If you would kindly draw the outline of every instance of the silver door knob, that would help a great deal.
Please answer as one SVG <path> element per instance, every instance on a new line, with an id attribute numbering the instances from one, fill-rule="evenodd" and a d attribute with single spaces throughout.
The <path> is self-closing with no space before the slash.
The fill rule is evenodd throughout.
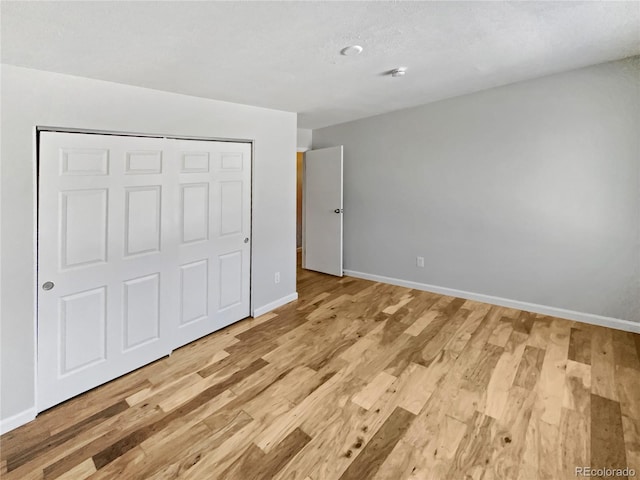
<path id="1" fill-rule="evenodd" d="M 339 214 L 343 212 L 343 209 L 341 208 L 337 209 L 336 210 L 335 208 L 334 213 Z"/>
<path id="2" fill-rule="evenodd" d="M 46 281 L 48 282 L 44 282 L 42 286 L 43 290 L 48 291 L 54 288 L 54 283 L 50 281 Z"/>
<path id="3" fill-rule="evenodd" d="M 249 238 L 248 237 L 244 239 L 244 243 L 248 243 L 249 242 Z"/>

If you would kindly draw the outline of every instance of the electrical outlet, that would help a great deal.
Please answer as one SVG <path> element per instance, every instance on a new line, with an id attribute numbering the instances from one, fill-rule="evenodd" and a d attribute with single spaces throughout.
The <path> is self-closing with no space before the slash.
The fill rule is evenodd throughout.
<path id="1" fill-rule="evenodd" d="M 280 272 L 275 272 L 274 278 L 274 282 L 277 284 L 280 283 Z"/>
<path id="2" fill-rule="evenodd" d="M 423 268 L 424 266 L 424 257 L 418 256 L 416 259 L 416 263 L 417 267 L 419 267 Z"/>

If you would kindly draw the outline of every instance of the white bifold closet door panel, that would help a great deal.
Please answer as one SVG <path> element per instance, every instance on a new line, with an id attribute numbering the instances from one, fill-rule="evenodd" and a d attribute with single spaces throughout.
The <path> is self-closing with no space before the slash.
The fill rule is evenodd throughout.
<path id="1" fill-rule="evenodd" d="M 180 346 L 249 315 L 250 265 L 250 231 L 251 145 L 247 144 L 184 140 L 172 142 L 172 157 L 179 159 L 179 219 L 178 252 L 179 300 L 178 327 L 174 347 Z"/>
<path id="2" fill-rule="evenodd" d="M 249 315 L 250 144 L 195 141 L 108 135 L 44 132 L 40 134 L 39 163 L 38 276 L 38 412 L 164 356 L 173 349 Z"/>

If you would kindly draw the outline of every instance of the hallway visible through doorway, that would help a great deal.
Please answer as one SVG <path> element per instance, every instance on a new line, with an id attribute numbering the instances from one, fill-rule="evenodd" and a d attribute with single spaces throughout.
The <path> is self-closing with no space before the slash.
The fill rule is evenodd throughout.
<path id="1" fill-rule="evenodd" d="M 298 252 L 300 252 L 302 247 L 302 195 L 303 173 L 303 164 L 304 152 L 297 152 L 296 166 L 297 174 L 297 190 L 296 225 L 296 247 Z"/>

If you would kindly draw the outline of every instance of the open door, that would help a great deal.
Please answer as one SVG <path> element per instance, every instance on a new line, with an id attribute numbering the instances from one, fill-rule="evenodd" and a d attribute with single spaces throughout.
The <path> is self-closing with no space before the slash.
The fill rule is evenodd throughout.
<path id="1" fill-rule="evenodd" d="M 304 164 L 304 185 L 303 192 L 304 196 L 303 253 L 303 268 L 333 275 L 343 276 L 343 146 L 338 146 L 306 152 Z"/>

